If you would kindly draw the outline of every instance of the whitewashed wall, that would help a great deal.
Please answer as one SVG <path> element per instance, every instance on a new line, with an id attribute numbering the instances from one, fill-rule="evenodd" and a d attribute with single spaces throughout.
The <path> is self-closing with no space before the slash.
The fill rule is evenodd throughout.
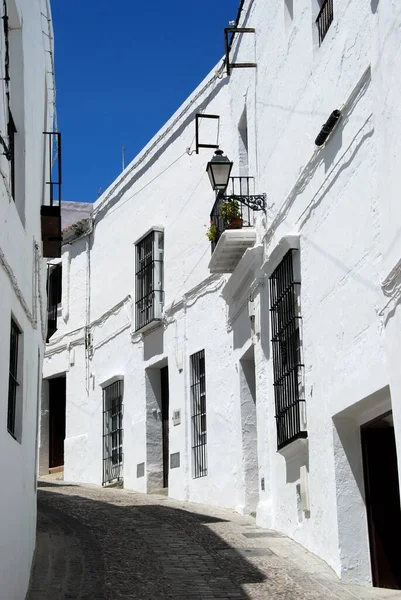
<path id="1" fill-rule="evenodd" d="M 37 0 L 18 0 L 7 3 L 11 28 L 21 27 L 12 34 L 21 37 L 23 53 L 12 43 L 10 48 L 11 90 L 15 103 L 13 110 L 19 114 L 18 147 L 25 146 L 24 153 L 16 155 L 16 183 L 18 196 L 15 203 L 10 196 L 9 164 L 2 152 L 0 160 L 0 308 L 2 317 L 0 323 L 0 461 L 2 477 L 2 488 L 0 500 L 0 566 L 1 596 L 9 600 L 21 600 L 26 594 L 35 542 L 36 514 L 36 474 L 38 407 L 46 322 L 45 264 L 41 257 L 40 207 L 48 198 L 44 183 L 44 164 L 45 142 L 43 131 L 51 127 L 53 114 L 53 88 L 51 59 L 52 41 L 45 33 L 52 35 L 52 27 L 47 3 Z M 11 314 L 22 331 L 20 342 L 21 363 L 19 373 L 22 414 L 20 433 L 17 441 L 7 432 L 7 416 Z M 0 59 L 1 69 L 1 98 L 5 99 L 4 78 L 4 41 L 2 28 Z M 2 137 L 6 135 L 6 106 L 2 101 L 0 113 L 0 130 Z"/>
<path id="2" fill-rule="evenodd" d="M 101 483 L 101 384 L 114 376 L 124 376 L 124 486 L 146 492 L 161 486 L 154 438 L 161 435 L 157 420 L 153 370 L 169 364 L 170 412 L 181 409 L 181 425 L 170 425 L 170 453 L 180 452 L 180 468 L 170 470 L 169 494 L 173 497 L 228 506 L 243 512 L 256 512 L 258 524 L 284 532 L 327 561 L 343 578 L 368 584 L 371 580 L 359 436 L 359 425 L 393 407 L 398 443 L 400 439 L 399 312 L 399 294 L 398 123 L 399 10 L 377 2 L 334 3 L 334 21 L 320 49 L 314 25 L 318 2 L 295 2 L 292 20 L 287 11 L 288 2 L 259 0 L 246 3 L 240 24 L 256 28 L 256 35 L 247 34 L 233 50 L 239 61 L 257 61 L 257 69 L 235 69 L 230 78 L 213 79 L 213 71 L 159 133 L 94 205 L 92 234 L 65 247 L 62 266 L 70 260 L 69 275 L 68 318 L 49 344 L 44 377 L 67 370 L 67 401 L 66 479 Z M 256 247 L 247 251 L 232 276 L 209 276 L 210 247 L 205 235 L 214 198 L 205 171 L 210 151 L 188 155 L 186 149 L 193 146 L 195 113 L 202 111 L 221 116 L 220 145 L 234 162 L 233 175 L 244 174 L 243 155 L 238 129 L 245 111 L 248 120 L 249 174 L 256 178 L 256 192 L 267 192 L 267 216 L 258 214 Z M 280 241 L 287 236 L 299 241 L 301 270 L 301 298 L 308 446 L 285 453 L 277 453 L 269 317 L 268 276 L 280 260 Z M 165 311 L 163 327 L 142 336 L 134 333 L 133 312 L 135 242 L 153 226 L 165 227 Z M 203 348 L 206 355 L 208 445 L 208 477 L 192 479 L 189 380 L 189 355 Z M 341 108 L 343 117 L 326 146 L 317 151 L 313 142 L 332 110 Z M 82 327 L 91 323 L 93 357 L 84 356 Z M 255 389 L 253 393 L 244 374 L 255 361 Z M 256 315 L 253 327 L 249 319 L 248 300 L 253 293 Z M 137 478 L 137 465 L 145 462 L 145 477 Z M 311 499 L 307 508 L 299 499 L 299 490 Z M 67 343 L 77 344 L 72 362 Z"/>

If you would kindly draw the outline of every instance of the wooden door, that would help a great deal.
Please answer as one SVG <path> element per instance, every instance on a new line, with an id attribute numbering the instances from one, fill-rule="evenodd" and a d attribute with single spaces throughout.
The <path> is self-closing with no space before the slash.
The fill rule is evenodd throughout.
<path id="1" fill-rule="evenodd" d="M 169 463 L 169 390 L 168 371 L 168 367 L 161 368 L 161 404 L 162 414 L 163 458 L 163 487 L 168 487 Z"/>
<path id="2" fill-rule="evenodd" d="M 59 377 L 49 380 L 49 466 L 50 468 L 64 465 L 64 450 L 65 428 L 66 398 L 66 377 Z"/>
<path id="3" fill-rule="evenodd" d="M 401 515 L 397 459 L 394 432 L 394 428 L 390 426 L 385 427 L 372 424 L 361 429 L 364 470 L 366 503 L 368 522 L 373 585 L 385 588 L 401 589 Z"/>

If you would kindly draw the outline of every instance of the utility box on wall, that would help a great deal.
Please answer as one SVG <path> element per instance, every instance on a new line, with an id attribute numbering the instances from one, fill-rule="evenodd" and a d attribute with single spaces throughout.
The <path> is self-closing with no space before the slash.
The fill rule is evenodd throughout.
<path id="1" fill-rule="evenodd" d="M 174 427 L 175 426 L 181 424 L 181 412 L 180 410 L 176 410 L 174 411 L 173 412 L 173 416 L 172 418 Z"/>

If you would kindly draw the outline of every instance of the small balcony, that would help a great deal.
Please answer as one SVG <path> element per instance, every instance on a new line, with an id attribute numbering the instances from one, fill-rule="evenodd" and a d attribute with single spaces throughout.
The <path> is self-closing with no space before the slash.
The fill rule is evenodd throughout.
<path id="1" fill-rule="evenodd" d="M 264 210 L 265 204 L 265 195 L 254 195 L 254 177 L 231 177 L 226 194 L 218 193 L 210 217 L 210 234 L 212 257 L 208 267 L 211 273 L 232 273 L 246 250 L 254 245 L 256 241 L 255 218 L 255 211 Z"/>

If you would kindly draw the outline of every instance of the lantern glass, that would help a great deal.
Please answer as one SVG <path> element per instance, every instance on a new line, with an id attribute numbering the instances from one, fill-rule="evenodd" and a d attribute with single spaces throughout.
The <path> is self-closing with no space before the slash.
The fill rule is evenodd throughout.
<path id="1" fill-rule="evenodd" d="M 227 187 L 229 180 L 233 164 L 226 156 L 224 156 L 222 150 L 217 150 L 211 161 L 208 163 L 206 171 L 207 171 L 213 190 L 218 191 L 224 191 Z"/>

